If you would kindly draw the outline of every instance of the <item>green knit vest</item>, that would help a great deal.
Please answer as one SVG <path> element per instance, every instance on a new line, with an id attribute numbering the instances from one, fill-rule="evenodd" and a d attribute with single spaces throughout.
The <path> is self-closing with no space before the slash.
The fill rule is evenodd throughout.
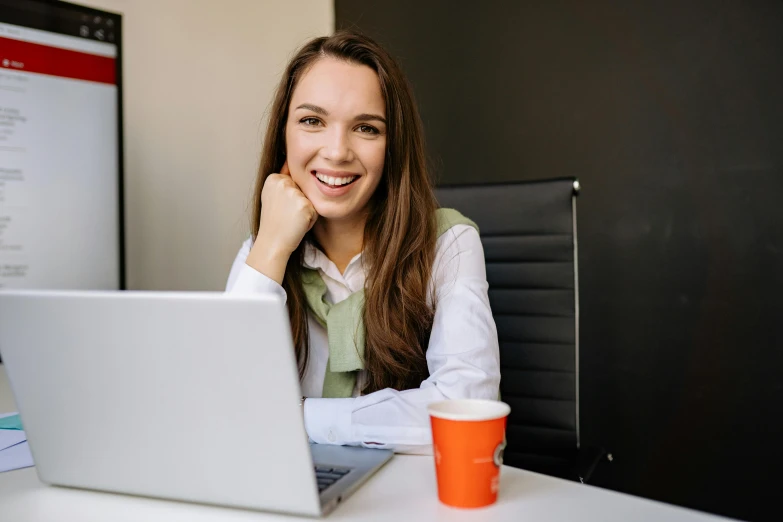
<path id="1" fill-rule="evenodd" d="M 355 388 L 358 371 L 364 369 L 365 332 L 363 317 L 365 298 L 364 289 L 357 291 L 344 300 L 334 305 L 327 302 L 325 298 L 327 288 L 318 271 L 303 267 L 302 278 L 304 293 L 310 309 L 319 323 L 327 329 L 329 353 L 322 393 L 323 398 L 342 398 L 351 397 Z M 478 231 L 476 224 L 453 209 L 437 209 L 436 214 L 437 238 L 454 226 L 463 224 L 472 226 Z"/>

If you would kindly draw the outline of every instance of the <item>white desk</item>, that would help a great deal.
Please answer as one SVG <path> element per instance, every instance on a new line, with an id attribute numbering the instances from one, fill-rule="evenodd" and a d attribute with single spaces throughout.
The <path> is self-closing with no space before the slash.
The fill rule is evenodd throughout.
<path id="1" fill-rule="evenodd" d="M 490 508 L 474 510 L 457 510 L 441 505 L 437 499 L 434 466 L 431 457 L 397 455 L 375 476 L 331 515 L 327 520 L 386 521 L 402 522 L 431 521 L 484 521 L 499 522 L 580 520 L 601 522 L 654 521 L 716 521 L 725 519 L 685 509 L 507 467 L 502 469 L 501 488 L 498 503 Z M 0 519 L 14 522 L 119 521 L 221 521 L 294 521 L 295 517 L 72 489 L 46 486 L 39 482 L 33 468 L 0 474 Z M 0 412 L 14 410 L 4 370 L 0 365 Z"/>

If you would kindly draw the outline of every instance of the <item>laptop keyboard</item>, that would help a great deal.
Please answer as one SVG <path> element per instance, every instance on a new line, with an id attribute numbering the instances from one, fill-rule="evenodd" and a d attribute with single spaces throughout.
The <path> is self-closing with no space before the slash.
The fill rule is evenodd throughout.
<path id="1" fill-rule="evenodd" d="M 320 466 L 315 466 L 315 469 L 319 493 L 322 492 L 335 483 L 350 472 L 349 468 L 330 467 Z"/>

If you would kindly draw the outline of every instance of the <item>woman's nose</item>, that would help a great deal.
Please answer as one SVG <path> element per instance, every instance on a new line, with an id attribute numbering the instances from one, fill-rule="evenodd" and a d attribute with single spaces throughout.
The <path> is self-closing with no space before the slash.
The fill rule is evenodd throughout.
<path id="1" fill-rule="evenodd" d="M 351 156 L 350 141 L 343 130 L 337 128 L 333 128 L 325 134 L 326 141 L 322 148 L 322 153 L 325 158 L 335 163 L 343 163 L 351 160 Z"/>

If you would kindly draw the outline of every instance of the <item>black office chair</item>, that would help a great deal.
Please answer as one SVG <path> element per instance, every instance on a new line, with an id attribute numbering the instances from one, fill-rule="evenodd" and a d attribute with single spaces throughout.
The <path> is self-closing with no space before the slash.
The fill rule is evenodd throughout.
<path id="1" fill-rule="evenodd" d="M 507 428 L 507 446 L 504 459 L 505 464 L 583 482 L 587 481 L 598 463 L 607 455 L 604 449 L 581 449 L 579 415 L 579 311 L 576 216 L 576 198 L 580 186 L 575 178 L 485 185 L 442 186 L 435 190 L 441 207 L 455 208 L 477 223 L 484 248 L 490 301 L 498 332 L 500 351 L 502 400 L 512 406 Z"/>

